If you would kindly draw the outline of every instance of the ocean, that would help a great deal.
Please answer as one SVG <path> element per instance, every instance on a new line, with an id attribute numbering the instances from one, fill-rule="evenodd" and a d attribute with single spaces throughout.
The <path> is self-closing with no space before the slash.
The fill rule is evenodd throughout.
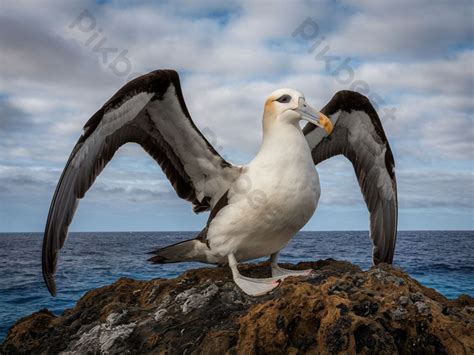
<path id="1" fill-rule="evenodd" d="M 165 278 L 175 277 L 187 269 L 205 266 L 197 263 L 184 263 L 160 265 L 152 265 L 147 262 L 147 251 L 193 237 L 197 232 L 109 232 L 105 233 L 71 233 L 61 253 L 57 275 L 58 294 L 55 298 L 50 296 L 43 282 L 41 271 L 41 255 L 42 233 L 0 233 L 0 342 L 4 339 L 8 329 L 16 320 L 42 308 L 47 308 L 57 314 L 70 307 L 88 290 L 109 284 L 121 277 L 140 279 Z M 398 235 L 394 264 L 406 271 L 413 277 L 426 286 L 434 288 L 448 298 L 454 298 L 462 294 L 474 295 L 474 231 L 400 231 Z M 280 261 L 295 263 L 305 260 L 316 260 L 330 258 L 349 261 L 365 269 L 371 267 L 371 254 L 372 246 L 366 231 L 342 232 L 299 232 L 281 254 Z"/>

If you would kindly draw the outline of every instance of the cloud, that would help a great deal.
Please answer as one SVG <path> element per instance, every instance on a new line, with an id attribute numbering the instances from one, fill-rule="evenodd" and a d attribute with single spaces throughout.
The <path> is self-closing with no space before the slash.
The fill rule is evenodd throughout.
<path id="1" fill-rule="evenodd" d="M 444 160 L 439 160 L 436 165 L 432 166 L 425 165 L 425 169 L 397 169 L 396 173 L 398 188 L 398 201 L 401 209 L 474 209 L 474 173 L 471 171 L 443 168 Z M 327 209 L 344 207 L 366 209 L 351 163 L 343 157 L 328 160 L 317 166 L 319 172 L 322 188 L 320 207 Z"/>
<path id="2" fill-rule="evenodd" d="M 432 148 L 435 153 L 438 153 L 440 158 L 474 160 L 474 127 L 472 117 L 467 116 L 449 115 L 443 118 L 437 120 L 431 124 L 426 125 L 422 133 L 422 144 L 426 147 Z"/>
<path id="3" fill-rule="evenodd" d="M 6 97 L 0 97 L 0 137 L 4 132 L 17 130 L 26 126 L 28 121 L 28 114 L 19 107 L 15 105 Z"/>
<path id="4" fill-rule="evenodd" d="M 427 60 L 422 61 L 418 60 L 410 63 L 396 62 L 384 62 L 365 64 L 358 69 L 358 75 L 362 77 L 374 87 L 380 90 L 397 92 L 409 90 L 411 93 L 424 94 L 437 94 L 458 95 L 467 96 L 472 93 L 474 82 L 474 50 L 465 50 L 447 58 Z"/>
<path id="5" fill-rule="evenodd" d="M 453 3 L 441 1 L 419 1 L 415 4 L 407 0 L 394 2 L 384 1 L 359 1 L 349 0 L 344 2 L 353 9 L 353 15 L 347 18 L 340 30 L 332 34 L 328 39 L 332 49 L 340 53 L 364 58 L 387 59 L 397 58 L 407 60 L 421 58 L 431 58 L 454 49 L 461 43 L 472 42 L 474 30 L 472 24 L 472 18 L 473 4 L 470 0 Z"/>
<path id="6" fill-rule="evenodd" d="M 155 3 L 147 1 L 44 1 L 39 8 L 35 2 L 21 0 L 3 4 L 0 26 L 4 39 L 0 45 L 0 166 L 0 198 L 11 206 L 21 204 L 21 208 L 0 209 L 2 215 L 21 210 L 33 196 L 38 206 L 37 219 L 43 218 L 61 171 L 87 119 L 125 83 L 126 77 L 116 75 L 110 66 L 113 56 L 106 62 L 94 47 L 101 40 L 119 53 L 124 50 L 132 66 L 131 72 L 143 73 L 160 68 L 174 68 L 180 72 L 185 99 L 194 120 L 221 154 L 231 162 L 246 163 L 257 153 L 261 140 L 261 119 L 265 97 L 278 87 L 292 87 L 305 93 L 307 100 L 317 107 L 322 107 L 338 89 L 347 89 L 350 84 L 341 84 L 309 50 L 315 41 L 292 37 L 293 30 L 309 16 L 317 23 L 331 54 L 351 58 L 355 77 L 370 85 L 370 95 L 376 94 L 386 102 L 377 108 L 396 107 L 395 119 L 382 121 L 396 158 L 400 206 L 405 209 L 469 209 L 472 196 L 473 132 L 472 100 L 474 81 L 471 14 L 473 9 L 472 3 L 421 2 L 323 1 L 280 2 L 271 6 L 248 0 L 226 3 L 213 0 L 194 2 L 184 1 Z M 138 215 L 150 212 L 138 206 L 162 204 L 178 211 L 186 207 L 177 198 L 157 164 L 135 145 L 127 145 L 121 149 L 88 194 L 84 203 L 89 209 L 104 204 L 110 207 L 111 215 L 119 205 L 133 206 Z M 339 157 L 319 166 L 322 185 L 321 207 L 326 208 L 365 209 L 350 163 Z M 85 31 L 71 25 L 86 10 L 96 25 Z"/>
<path id="7" fill-rule="evenodd" d="M 73 42 L 64 39 L 52 31 L 46 24 L 38 21 L 26 21 L 20 17 L 15 18 L 3 16 L 0 19 L 0 30 L 4 35 L 2 46 L 3 53 L 1 62 L 2 70 L 2 77 L 6 81 L 2 81 L 1 89 L 6 92 L 13 83 L 13 87 L 27 84 L 33 84 L 37 89 L 43 82 L 43 89 L 70 87 L 72 80 L 78 87 L 95 80 L 107 87 L 115 81 L 113 77 L 101 71 L 95 58 L 89 56 L 87 52 Z"/>
<path id="8" fill-rule="evenodd" d="M 474 209 L 474 175 L 472 172 L 458 171 L 453 172 L 441 170 L 439 168 L 428 171 L 406 170 L 398 173 L 398 179 L 404 190 L 399 191 L 399 202 L 401 208 L 462 208 L 470 210 Z"/>

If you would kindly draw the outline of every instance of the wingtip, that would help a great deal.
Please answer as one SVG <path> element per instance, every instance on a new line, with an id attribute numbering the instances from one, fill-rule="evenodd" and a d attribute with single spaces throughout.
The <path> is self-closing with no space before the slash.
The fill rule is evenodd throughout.
<path id="1" fill-rule="evenodd" d="M 373 256 L 373 263 L 374 265 L 378 265 L 384 263 L 389 264 L 393 264 L 393 254 L 389 255 L 386 255 L 382 257 L 374 255 Z"/>
<path id="2" fill-rule="evenodd" d="M 57 293 L 55 289 L 49 289 L 48 287 L 49 292 L 52 297 L 56 297 Z"/>
<path id="3" fill-rule="evenodd" d="M 57 292 L 56 287 L 55 278 L 54 280 L 54 275 L 50 274 L 44 274 L 44 280 L 48 290 L 51 295 L 51 296 L 55 297 Z"/>
<path id="4" fill-rule="evenodd" d="M 147 261 L 156 264 L 161 264 L 166 263 L 168 259 L 160 255 L 156 255 L 148 259 Z"/>

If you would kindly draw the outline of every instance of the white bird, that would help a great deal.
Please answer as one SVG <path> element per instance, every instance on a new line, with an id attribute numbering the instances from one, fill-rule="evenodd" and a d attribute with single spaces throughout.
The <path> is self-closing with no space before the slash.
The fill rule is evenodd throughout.
<path id="1" fill-rule="evenodd" d="M 51 294 L 57 293 L 54 278 L 59 251 L 62 247 L 78 203 L 119 147 L 128 142 L 138 143 L 157 161 L 170 181 L 178 196 L 192 202 L 195 213 L 210 210 L 207 224 L 195 238 L 153 251 L 150 261 L 156 263 L 191 261 L 230 265 L 235 283 L 248 295 L 263 295 L 280 284 L 285 277 L 292 275 L 308 275 L 310 270 L 299 271 L 283 269 L 277 265 L 278 254 L 314 214 L 320 195 L 320 186 L 315 164 L 337 154 L 344 154 L 352 163 L 370 213 L 370 234 L 374 243 L 373 262 L 392 262 L 397 232 L 397 197 L 393 158 L 390 147 L 377 114 L 367 98 L 360 94 L 349 91 L 339 91 L 320 112 L 309 106 L 300 92 L 290 89 L 277 89 L 266 99 L 263 115 L 263 140 L 259 152 L 247 166 L 232 165 L 223 159 L 195 126 L 187 110 L 181 90 L 178 73 L 171 70 L 158 70 L 133 80 L 120 89 L 85 125 L 83 132 L 71 154 L 57 186 L 48 215 L 43 242 L 42 267 L 44 279 Z M 270 256 L 272 277 L 263 279 L 244 277 L 238 270 L 238 262 L 259 258 Z M 302 131 L 299 124 L 302 119 L 309 122 Z"/>

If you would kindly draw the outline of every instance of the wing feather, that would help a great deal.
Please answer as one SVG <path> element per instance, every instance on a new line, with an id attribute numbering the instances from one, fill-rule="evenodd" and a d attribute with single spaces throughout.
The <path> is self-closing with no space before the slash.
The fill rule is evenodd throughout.
<path id="1" fill-rule="evenodd" d="M 161 70 L 149 73 L 130 82 L 118 91 L 85 125 L 81 136 L 73 149 L 60 178 L 53 197 L 46 224 L 42 252 L 42 269 L 46 285 L 53 295 L 56 291 L 54 276 L 59 252 L 65 242 L 68 230 L 79 202 L 118 149 L 124 144 L 130 142 L 138 143 L 156 160 L 169 180 L 179 197 L 191 202 L 195 212 L 209 210 L 218 200 L 240 173 L 240 168 L 233 166 L 221 157 L 195 126 L 185 105 L 180 86 L 178 74 L 170 70 Z"/>
<path id="2" fill-rule="evenodd" d="M 314 162 L 316 164 L 333 156 L 343 154 L 351 161 L 370 215 L 370 235 L 373 241 L 373 260 L 376 264 L 382 262 L 392 263 L 395 248 L 398 218 L 397 189 L 394 159 L 387 139 L 378 115 L 368 99 L 364 96 L 358 93 L 350 91 L 339 91 L 321 111 L 330 118 L 334 126 L 333 134 L 326 138 L 323 129 L 308 123 L 303 130 L 310 146 Z"/>

